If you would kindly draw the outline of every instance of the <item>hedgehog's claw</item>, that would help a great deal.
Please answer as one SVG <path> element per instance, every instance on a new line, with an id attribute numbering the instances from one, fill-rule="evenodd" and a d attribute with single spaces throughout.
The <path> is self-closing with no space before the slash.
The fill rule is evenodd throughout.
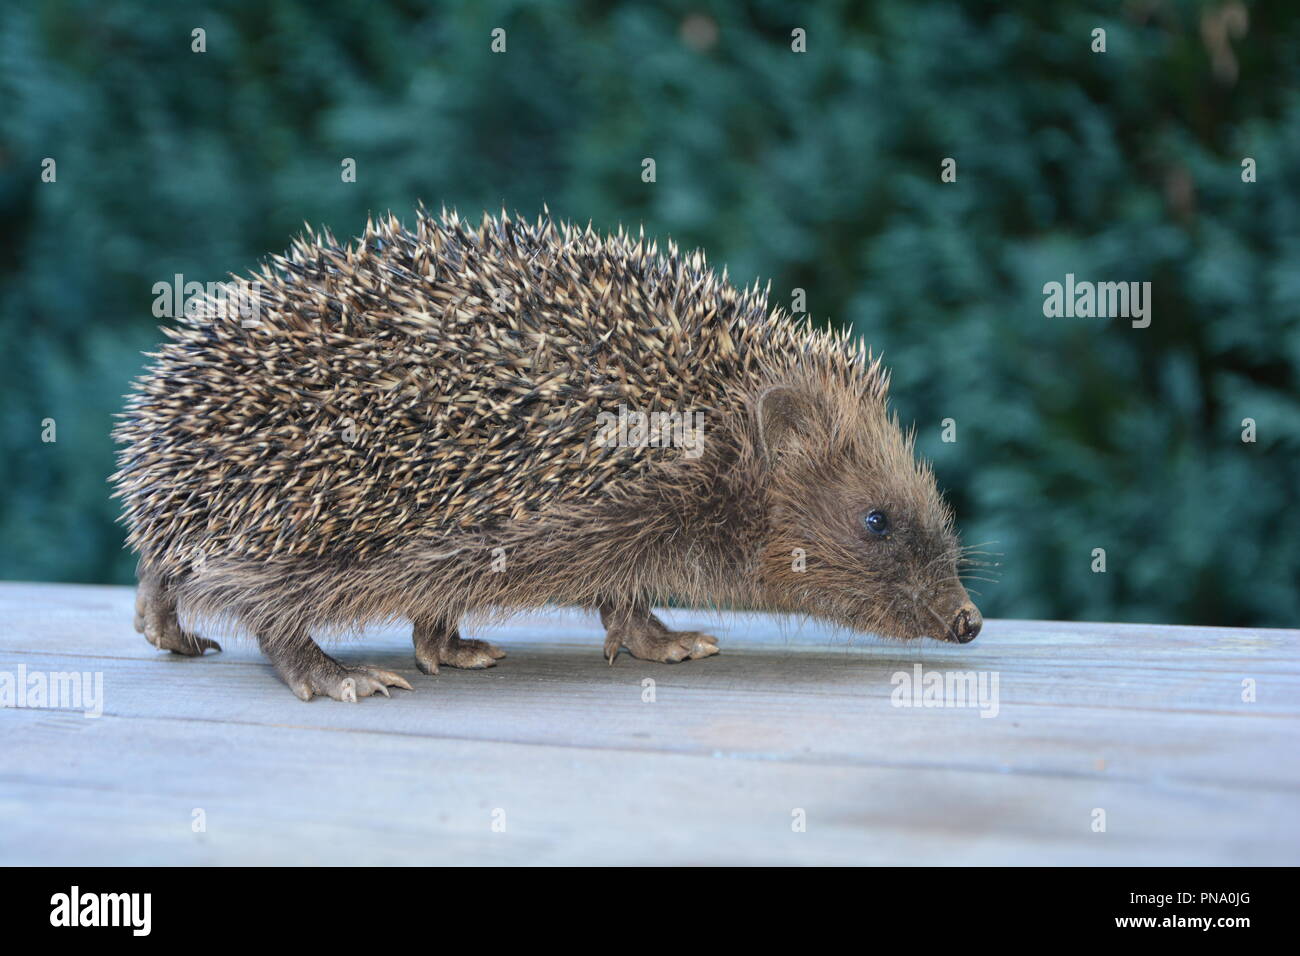
<path id="1" fill-rule="evenodd" d="M 393 672 L 366 666 L 344 667 L 321 653 L 333 667 L 317 666 L 309 674 L 286 681 L 297 697 L 303 700 L 310 700 L 312 696 L 321 695 L 345 702 L 356 703 L 359 698 L 380 694 L 391 697 L 388 687 L 394 686 L 408 690 L 414 689 L 404 678 Z"/>

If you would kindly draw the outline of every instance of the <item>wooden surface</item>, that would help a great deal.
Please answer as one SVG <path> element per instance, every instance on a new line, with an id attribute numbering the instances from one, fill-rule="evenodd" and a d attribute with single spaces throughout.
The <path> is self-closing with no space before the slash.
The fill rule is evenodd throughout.
<path id="1" fill-rule="evenodd" d="M 972 646 L 892 645 L 774 618 L 682 612 L 665 615 L 678 626 L 699 625 L 721 637 L 722 654 L 708 660 L 661 666 L 621 656 L 612 669 L 601 660 L 598 622 L 559 610 L 473 633 L 499 642 L 510 656 L 494 669 L 422 676 L 413 665 L 407 628 L 381 631 L 332 648 L 341 660 L 398 669 L 417 689 L 353 704 L 295 700 L 248 642 L 227 642 L 221 655 L 186 660 L 154 651 L 132 628 L 132 592 L 127 588 L 0 584 L 0 673 L 102 672 L 104 715 L 94 720 L 72 710 L 0 709 L 0 864 L 536 864 L 627 863 L 1036 864 L 1298 864 L 1300 852 L 1300 632 L 992 620 Z M 922 672 L 981 671 L 998 675 L 999 713 L 986 719 L 977 708 L 895 707 L 895 674 Z M 1243 680 L 1254 680 L 1256 702 L 1243 702 Z M 194 833 L 194 810 L 203 812 L 207 828 Z M 654 702 L 645 701 L 644 678 L 654 680 Z M 1093 832 L 1098 809 L 1105 811 L 1105 832 Z"/>

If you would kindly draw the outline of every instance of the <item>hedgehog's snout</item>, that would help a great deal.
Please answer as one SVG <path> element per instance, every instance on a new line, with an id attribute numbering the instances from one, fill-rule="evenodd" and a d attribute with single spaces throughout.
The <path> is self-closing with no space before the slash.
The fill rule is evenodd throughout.
<path id="1" fill-rule="evenodd" d="M 971 602 L 967 601 L 958 610 L 949 627 L 948 639 L 956 643 L 968 643 L 974 640 L 982 628 L 982 617 L 977 607 Z"/>
<path id="2" fill-rule="evenodd" d="M 957 584 L 927 604 L 920 602 L 913 603 L 919 610 L 924 609 L 931 622 L 930 636 L 942 641 L 963 644 L 972 642 L 982 629 L 983 621 L 981 614 L 965 589 Z"/>

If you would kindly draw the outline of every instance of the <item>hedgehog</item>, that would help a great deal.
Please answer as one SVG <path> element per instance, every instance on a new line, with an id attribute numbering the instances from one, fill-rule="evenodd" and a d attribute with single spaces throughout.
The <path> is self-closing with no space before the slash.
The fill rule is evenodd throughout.
<path id="1" fill-rule="evenodd" d="M 492 667 L 506 655 L 498 646 L 460 634 L 464 619 L 569 604 L 599 613 L 609 663 L 624 649 L 641 660 L 674 663 L 718 654 L 716 637 L 667 627 L 651 610 L 664 602 L 804 615 L 887 638 L 969 642 L 982 620 L 963 583 L 964 552 L 933 474 L 888 406 L 889 373 L 862 342 L 768 306 L 768 288 L 738 289 L 704 259 L 623 229 L 608 235 L 542 215 L 534 221 L 485 214 L 477 228 L 452 212 L 431 213 L 420 205 L 412 230 L 389 212 L 347 243 L 309 225 L 288 251 L 192 302 L 128 395 L 113 436 L 121 445 L 114 482 L 138 568 L 135 627 L 156 648 L 187 656 L 221 648 L 208 634 L 225 627 L 255 639 L 283 681 L 303 701 L 318 695 L 349 701 L 412 686 L 401 674 L 369 666 L 346 666 L 323 652 L 316 637 L 357 632 L 368 625 L 410 621 L 418 670 Z"/>

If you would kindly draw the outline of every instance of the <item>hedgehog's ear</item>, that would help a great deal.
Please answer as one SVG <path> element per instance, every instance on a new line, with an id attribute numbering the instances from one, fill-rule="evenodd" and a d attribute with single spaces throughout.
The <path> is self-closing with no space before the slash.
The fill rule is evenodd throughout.
<path id="1" fill-rule="evenodd" d="M 784 450 L 801 437 L 809 433 L 812 422 L 812 411 L 810 399 L 789 386 L 779 385 L 769 387 L 760 392 L 754 403 L 754 410 L 761 454 L 768 463 L 774 462 Z"/>

